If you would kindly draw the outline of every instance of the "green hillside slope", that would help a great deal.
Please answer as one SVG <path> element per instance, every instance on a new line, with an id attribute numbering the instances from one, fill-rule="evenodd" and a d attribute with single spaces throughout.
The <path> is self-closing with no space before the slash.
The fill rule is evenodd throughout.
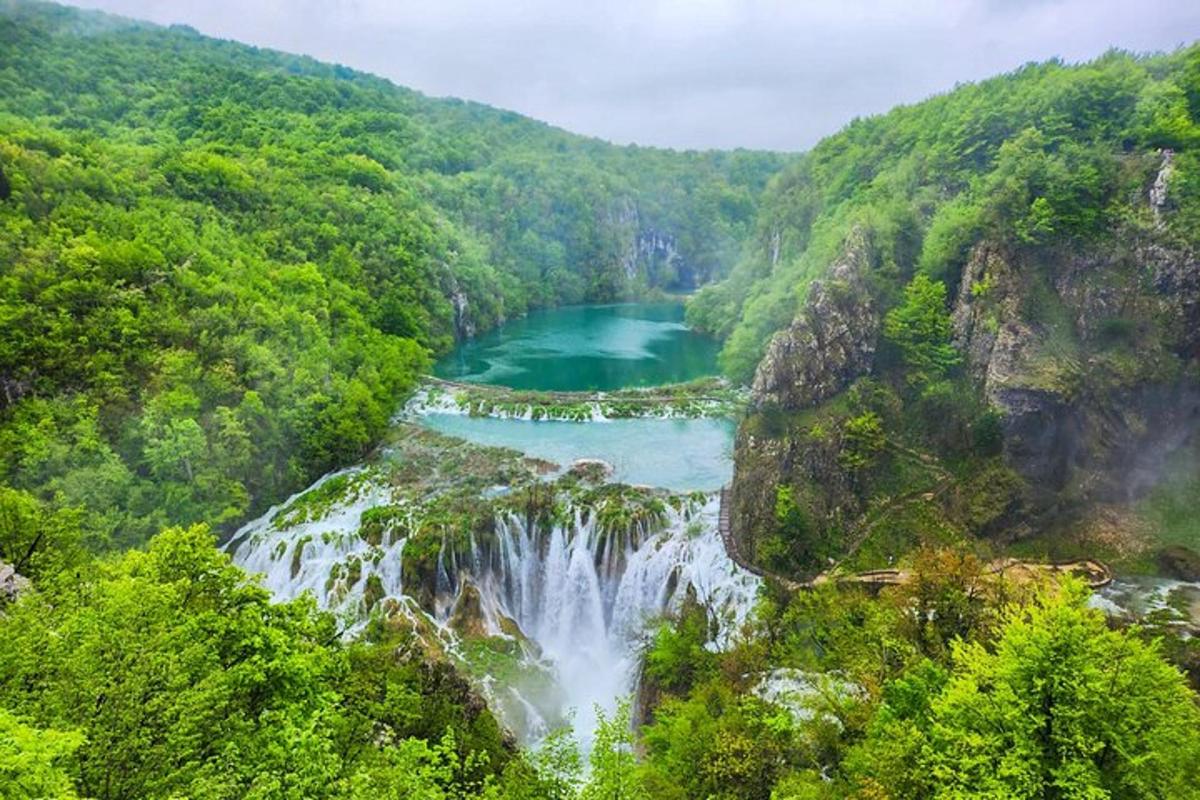
<path id="1" fill-rule="evenodd" d="M 1194 470 L 1200 405 L 1200 46 L 1144 58 L 1114 51 L 1087 65 L 1039 64 L 847 126 L 772 181 L 759 216 L 757 242 L 726 281 L 703 289 L 689 306 L 689 320 L 728 337 L 721 357 L 731 374 L 752 382 L 755 410 L 739 433 L 734 516 L 747 552 L 789 574 L 889 566 L 915 546 L 976 542 L 992 548 L 1013 543 L 1056 557 L 1093 555 L 1143 567 L 1161 544 L 1200 541 L 1200 530 L 1148 522 L 1161 508 L 1194 508 Z M 1155 488 L 1165 476 L 1172 498 Z"/>
<path id="2" fill-rule="evenodd" d="M 164 525 L 203 521 L 225 528 L 370 448 L 428 358 L 456 340 L 537 306 L 642 296 L 656 288 L 685 289 L 721 275 L 752 225 L 757 195 L 783 158 L 763 153 L 684 153 L 609 145 L 482 105 L 430 98 L 343 67 L 88 12 L 12 0 L 0 4 L 0 432 L 0 480 L 61 507 L 83 508 L 98 539 L 135 543 Z"/>

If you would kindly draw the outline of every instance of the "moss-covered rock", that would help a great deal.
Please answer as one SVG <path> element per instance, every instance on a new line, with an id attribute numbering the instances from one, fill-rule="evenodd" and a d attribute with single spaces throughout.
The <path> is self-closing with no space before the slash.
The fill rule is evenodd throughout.
<path id="1" fill-rule="evenodd" d="M 1200 581 L 1200 553 L 1193 549 L 1182 545 L 1171 545 L 1160 550 L 1156 556 L 1156 561 L 1160 571 L 1164 576 L 1184 581 Z"/>

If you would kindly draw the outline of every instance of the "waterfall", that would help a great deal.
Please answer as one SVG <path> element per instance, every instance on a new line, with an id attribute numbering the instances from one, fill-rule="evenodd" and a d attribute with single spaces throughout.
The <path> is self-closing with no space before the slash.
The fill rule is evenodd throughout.
<path id="1" fill-rule="evenodd" d="M 712 495 L 668 508 L 658 523 L 639 522 L 628 531 L 604 531 L 594 515 L 577 509 L 564 524 L 529 524 L 519 514 L 498 513 L 493 534 L 456 548 L 445 540 L 437 557 L 433 604 L 424 611 L 445 632 L 464 615 L 471 615 L 488 636 L 520 640 L 527 659 L 552 679 L 550 687 L 496 686 L 489 676 L 483 687 L 509 725 L 526 741 L 538 739 L 550 726 L 572 715 L 585 749 L 595 724 L 595 707 L 610 711 L 618 699 L 634 690 L 642 644 L 653 620 L 680 606 L 690 590 L 718 619 L 716 647 L 736 630 L 752 608 L 759 581 L 727 558 L 717 530 L 718 499 Z M 395 599 L 391 608 L 411 609 L 413 602 L 405 598 L 401 560 L 406 539 L 369 544 L 358 533 L 364 510 L 386 502 L 386 492 L 375 486 L 328 510 L 324 517 L 281 529 L 274 524 L 274 510 L 239 532 L 234 560 L 251 573 L 262 573 L 266 587 L 285 600 L 311 591 L 320 606 L 362 623 L 367 618 L 369 583 L 376 583 L 374 602 Z"/>

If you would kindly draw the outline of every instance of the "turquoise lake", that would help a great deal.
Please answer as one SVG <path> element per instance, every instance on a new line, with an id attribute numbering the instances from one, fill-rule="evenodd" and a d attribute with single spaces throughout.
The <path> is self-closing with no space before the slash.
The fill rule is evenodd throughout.
<path id="1" fill-rule="evenodd" d="M 446 379 L 501 385 L 517 389 L 558 391 L 607 390 L 674 383 L 717 374 L 718 341 L 690 330 L 684 323 L 684 306 L 679 303 L 666 302 L 562 307 L 534 312 L 523 318 L 514 320 L 474 340 L 465 343 L 435 365 L 435 375 Z"/>
<path id="2" fill-rule="evenodd" d="M 677 302 L 569 307 L 536 312 L 462 345 L 435 367 L 438 377 L 545 391 L 610 390 L 678 382 L 717 374 L 718 342 L 689 330 L 683 322 L 683 306 Z M 734 422 L 727 419 L 627 419 L 593 422 L 539 421 L 431 413 L 422 417 L 422 424 L 446 434 L 487 445 L 509 447 L 566 467 L 579 458 L 601 459 L 613 467 L 615 480 L 676 490 L 717 490 L 731 478 Z"/>
<path id="3" fill-rule="evenodd" d="M 448 414 L 429 414 L 421 423 L 440 432 L 486 445 L 509 447 L 566 467 L 580 458 L 601 459 L 613 467 L 615 479 L 624 483 L 655 486 L 680 491 L 698 490 L 715 491 L 731 479 L 734 422 L 727 419 L 625 419 L 601 422 L 539 421 L 477 417 Z"/>

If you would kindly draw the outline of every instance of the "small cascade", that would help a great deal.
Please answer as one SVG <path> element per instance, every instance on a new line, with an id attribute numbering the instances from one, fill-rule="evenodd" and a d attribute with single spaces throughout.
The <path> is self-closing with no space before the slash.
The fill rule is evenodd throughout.
<path id="1" fill-rule="evenodd" d="M 604 532 L 595 520 L 577 512 L 567 525 L 531 526 L 516 513 L 497 518 L 494 538 L 486 548 L 472 540 L 469 553 L 442 552 L 439 557 L 439 615 L 443 620 L 466 584 L 478 591 L 486 629 L 502 637 L 511 631 L 510 621 L 532 642 L 554 674 L 563 708 L 538 707 L 540 717 L 573 715 L 584 744 L 595 723 L 595 707 L 611 711 L 617 698 L 633 692 L 643 642 L 652 621 L 681 606 L 689 591 L 717 617 L 719 633 L 713 646 L 718 646 L 744 622 L 753 605 L 759 580 L 735 565 L 725 554 L 717 528 L 718 501 L 711 498 L 680 511 L 668 510 L 662 526 L 652 530 L 643 524 L 624 536 Z"/>
<path id="2" fill-rule="evenodd" d="M 386 501 L 386 492 L 371 483 L 367 483 L 350 501 L 333 505 L 319 518 L 281 527 L 278 520 L 298 495 L 243 527 L 233 538 L 233 560 L 249 573 L 262 575 L 262 583 L 280 600 L 290 600 L 308 591 L 315 597 L 320 607 L 359 622 L 365 622 L 369 599 L 377 601 L 387 597 L 402 598 L 401 561 L 405 542 L 402 538 L 373 545 L 363 540 L 359 533 L 363 512 Z M 384 591 L 374 598 L 367 588 L 374 583 Z M 331 478 L 344 473 L 336 473 L 323 479 L 307 491 L 312 492 Z"/>
<path id="3" fill-rule="evenodd" d="M 444 540 L 436 562 L 436 590 L 425 613 L 448 635 L 492 637 L 505 642 L 552 685 L 499 685 L 488 676 L 484 688 L 507 721 L 525 741 L 536 741 L 551 728 L 572 716 L 585 748 L 595 724 L 595 707 L 608 711 L 634 690 L 642 645 L 652 621 L 680 606 L 690 590 L 718 619 L 716 647 L 736 629 L 751 611 L 759 581 L 727 559 L 718 534 L 716 496 L 669 505 L 657 521 L 641 520 L 624 532 L 607 531 L 592 514 L 577 510 L 563 524 L 530 524 L 521 515 L 499 513 L 492 533 L 454 544 Z M 406 539 L 368 543 L 359 530 L 366 509 L 388 502 L 386 490 L 368 483 L 353 497 L 329 508 L 322 518 L 280 528 L 276 510 L 240 530 L 234 560 L 249 572 L 263 574 L 265 586 L 283 600 L 311 591 L 321 606 L 349 618 L 355 631 L 382 599 L 395 599 L 387 608 L 410 610 L 416 603 L 405 597 L 401 565 Z"/>
<path id="4" fill-rule="evenodd" d="M 1200 630 L 1200 583 L 1150 576 L 1126 575 L 1117 578 L 1091 595 L 1089 605 L 1119 619 L 1138 620 L 1156 614 L 1162 622 L 1193 630 Z"/>

